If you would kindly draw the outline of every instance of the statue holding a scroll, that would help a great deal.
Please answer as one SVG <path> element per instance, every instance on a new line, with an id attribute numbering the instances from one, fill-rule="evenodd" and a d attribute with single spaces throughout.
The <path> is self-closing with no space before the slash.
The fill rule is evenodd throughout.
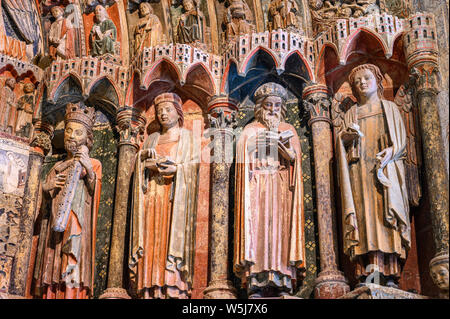
<path id="1" fill-rule="evenodd" d="M 266 83 L 256 90 L 255 97 L 255 121 L 245 127 L 237 143 L 236 150 L 236 170 L 234 271 L 247 289 L 249 298 L 272 297 L 280 297 L 293 294 L 297 280 L 302 278 L 305 268 L 303 192 L 301 160 L 302 155 L 298 136 L 294 127 L 283 120 L 286 112 L 287 91 L 280 85 L 275 83 Z"/>
<path id="2" fill-rule="evenodd" d="M 92 129 L 95 119 L 95 112 L 93 108 L 82 108 L 80 104 L 73 104 L 69 103 L 66 110 L 64 138 L 64 143 L 68 158 L 54 164 L 42 186 L 44 197 L 41 213 L 43 214 L 34 276 L 35 288 L 33 293 L 37 298 L 52 299 L 86 299 L 92 296 L 93 286 L 96 221 L 100 197 L 102 170 L 100 161 L 89 157 L 89 152 L 93 144 L 93 134 Z"/>

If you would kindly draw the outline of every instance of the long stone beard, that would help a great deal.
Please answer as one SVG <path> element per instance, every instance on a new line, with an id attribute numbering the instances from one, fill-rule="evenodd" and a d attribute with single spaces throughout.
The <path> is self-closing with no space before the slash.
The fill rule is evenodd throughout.
<path id="1" fill-rule="evenodd" d="M 79 143 L 75 141 L 66 141 L 65 143 L 65 147 L 66 151 L 71 153 L 73 154 L 77 152 L 84 143 L 83 142 L 79 142 Z"/>
<path id="2" fill-rule="evenodd" d="M 269 112 L 270 111 L 262 110 L 256 114 L 255 115 L 256 119 L 261 123 L 267 127 L 270 131 L 277 131 L 280 123 L 281 121 L 281 113 L 274 113 L 270 116 Z"/>

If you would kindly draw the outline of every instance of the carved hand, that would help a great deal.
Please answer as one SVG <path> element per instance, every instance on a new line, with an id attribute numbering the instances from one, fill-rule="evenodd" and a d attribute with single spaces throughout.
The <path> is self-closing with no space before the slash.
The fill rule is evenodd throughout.
<path id="1" fill-rule="evenodd" d="M 158 171 L 161 175 L 166 176 L 170 176 L 175 174 L 177 170 L 177 169 L 176 165 L 170 165 L 162 163 L 161 162 L 158 166 Z"/>
<path id="2" fill-rule="evenodd" d="M 341 131 L 341 137 L 345 144 L 352 142 L 353 140 L 357 140 L 359 138 L 359 134 L 356 131 L 352 130 Z"/>
<path id="3" fill-rule="evenodd" d="M 56 180 L 55 178 L 53 189 L 59 189 L 63 187 L 64 187 L 65 182 L 67 177 L 66 174 L 60 173 L 56 175 Z"/>
<path id="4" fill-rule="evenodd" d="M 82 166 L 86 169 L 89 179 L 93 179 L 94 177 L 94 173 L 93 168 L 88 152 L 89 152 L 87 147 L 83 145 L 79 151 L 75 153 L 74 157 L 74 161 L 75 160 L 79 161 Z"/>
<path id="5" fill-rule="evenodd" d="M 376 154 L 376 158 L 379 162 L 380 167 L 384 167 L 392 158 L 393 152 L 393 148 L 391 147 L 389 147 Z"/>
<path id="6" fill-rule="evenodd" d="M 152 149 L 147 149 L 142 152 L 141 157 L 141 161 L 144 161 L 150 158 L 152 159 L 156 159 L 157 158 L 157 154 L 155 149 L 151 148 Z"/>
<path id="7" fill-rule="evenodd" d="M 282 157 L 289 161 L 294 161 L 295 159 L 295 151 L 291 148 L 289 148 L 279 140 L 278 143 L 278 150 Z"/>

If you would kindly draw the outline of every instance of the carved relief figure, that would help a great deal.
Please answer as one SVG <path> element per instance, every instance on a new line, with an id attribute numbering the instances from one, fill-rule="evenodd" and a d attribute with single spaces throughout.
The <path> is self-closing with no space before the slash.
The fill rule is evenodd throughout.
<path id="1" fill-rule="evenodd" d="M 268 27 L 269 31 L 280 29 L 286 29 L 291 28 L 298 29 L 302 26 L 300 25 L 299 10 L 298 3 L 294 0 L 272 0 L 269 5 L 268 12 Z"/>
<path id="2" fill-rule="evenodd" d="M 357 265 L 357 275 L 362 283 L 372 273 L 380 273 L 383 285 L 396 286 L 400 276 L 401 268 L 410 248 L 410 232 L 409 207 L 403 160 L 406 152 L 406 133 L 403 120 L 396 104 L 383 99 L 382 75 L 378 67 L 370 64 L 364 64 L 353 69 L 349 77 L 349 83 L 358 102 L 340 114 L 335 123 L 338 132 L 336 144 L 339 167 L 339 178 L 342 200 L 344 251 Z"/>
<path id="3" fill-rule="evenodd" d="M 15 123 L 15 131 L 17 136 L 27 137 L 31 136 L 32 125 L 32 121 L 34 109 L 34 95 L 35 87 L 33 83 L 26 83 L 23 88 L 24 95 L 19 99 L 17 106 L 17 119 Z"/>
<path id="4" fill-rule="evenodd" d="M 182 0 L 184 11 L 179 20 L 177 28 L 177 42 L 189 44 L 194 43 L 204 43 L 205 21 L 203 14 L 198 7 L 198 0 Z"/>
<path id="5" fill-rule="evenodd" d="M 255 92 L 255 121 L 245 127 L 237 143 L 236 156 L 236 175 L 234 271 L 246 287 L 250 298 L 256 298 L 264 296 L 279 296 L 291 294 L 294 288 L 292 280 L 296 280 L 301 276 L 305 266 L 303 219 L 303 194 L 300 141 L 294 127 L 283 120 L 286 109 L 286 89 L 275 83 L 266 83 Z"/>
<path id="6" fill-rule="evenodd" d="M 51 210 L 48 224 L 42 222 L 40 240 L 34 275 L 35 283 L 34 296 L 46 299 L 88 299 L 92 294 L 94 270 L 94 262 L 96 222 L 100 197 L 102 172 L 101 163 L 97 160 L 89 157 L 89 152 L 93 144 L 93 134 L 92 129 L 95 119 L 95 110 L 91 108 L 82 108 L 81 104 L 73 104 L 69 103 L 66 109 L 64 139 L 64 143 L 68 158 L 54 164 L 42 186 L 43 191 L 49 204 L 42 207 L 41 212 L 45 214 L 46 207 Z"/>
<path id="7" fill-rule="evenodd" d="M 115 25 L 108 15 L 106 10 L 103 6 L 99 5 L 95 9 L 95 22 L 92 29 L 90 33 L 91 53 L 92 56 L 100 56 L 108 53 L 111 54 L 115 54 L 115 48 L 117 37 L 117 30 Z"/>
<path id="8" fill-rule="evenodd" d="M 14 125 L 16 110 L 16 97 L 14 91 L 16 80 L 13 78 L 6 79 L 4 87 L 1 89 L 0 102 L 0 129 L 13 134 Z M 11 117 L 10 114 L 14 114 Z"/>
<path id="9" fill-rule="evenodd" d="M 134 49 L 135 55 L 139 54 L 144 47 L 152 47 L 164 43 L 165 34 L 164 36 L 161 23 L 158 17 L 154 13 L 153 15 L 153 10 L 150 4 L 146 2 L 142 2 L 139 6 L 139 12 L 140 18 L 135 28 L 134 33 Z"/>
<path id="10" fill-rule="evenodd" d="M 171 93 L 165 93 L 156 97 L 154 102 L 157 120 L 161 127 L 160 131 L 152 134 L 145 141 L 142 150 L 138 152 L 135 163 L 135 169 L 133 191 L 132 230 L 132 253 L 129 264 L 133 280 L 139 297 L 147 299 L 154 298 L 188 298 L 190 295 L 193 275 L 194 229 L 198 188 L 199 150 L 193 148 L 194 140 L 192 132 L 183 128 L 184 117 L 182 109 L 182 102 L 178 95 Z"/>
<path id="11" fill-rule="evenodd" d="M 61 59 L 71 59 L 75 57 L 75 30 L 72 25 L 69 19 L 64 18 L 64 9 L 58 6 L 54 6 L 51 10 L 52 15 L 56 20 L 51 24 L 48 36 L 49 47 L 49 51 L 50 55 L 54 60 Z"/>
<path id="12" fill-rule="evenodd" d="M 246 4 L 241 0 L 233 0 L 229 8 L 227 13 L 224 17 L 225 35 L 226 40 L 232 39 L 236 36 L 253 32 L 253 27 L 248 21 L 247 12 L 249 11 Z"/>

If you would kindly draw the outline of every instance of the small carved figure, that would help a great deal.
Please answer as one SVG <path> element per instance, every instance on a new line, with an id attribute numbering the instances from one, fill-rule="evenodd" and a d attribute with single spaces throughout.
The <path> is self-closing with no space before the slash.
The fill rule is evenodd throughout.
<path id="1" fill-rule="evenodd" d="M 294 127 L 283 120 L 286 109 L 287 92 L 283 87 L 275 83 L 267 83 L 256 90 L 255 97 L 255 121 L 245 127 L 237 143 L 236 156 L 235 238 L 234 255 L 234 271 L 247 289 L 250 298 L 257 298 L 267 296 L 281 296 L 291 294 L 295 288 L 293 282 L 301 278 L 305 269 L 304 233 L 303 228 L 303 194 L 300 141 Z"/>
<path id="2" fill-rule="evenodd" d="M 51 24 L 48 36 L 49 46 L 49 51 L 50 55 L 54 60 L 61 59 L 70 59 L 75 57 L 75 31 L 70 21 L 64 17 L 64 9 L 58 6 L 54 6 L 51 10 L 52 15 L 56 20 Z"/>
<path id="3" fill-rule="evenodd" d="M 182 102 L 179 96 L 173 93 L 165 93 L 156 97 L 154 102 L 157 120 L 161 127 L 160 131 L 151 134 L 144 143 L 136 158 L 133 191 L 132 226 L 132 247 L 129 265 L 138 296 L 145 299 L 158 298 L 188 298 L 191 292 L 193 272 L 194 232 L 198 186 L 199 150 L 194 147 L 194 137 L 191 131 L 183 128 L 184 118 L 182 107 Z"/>
<path id="4" fill-rule="evenodd" d="M 240 35 L 244 34 L 248 34 L 253 31 L 253 27 L 248 21 L 246 6 L 242 0 L 233 0 L 227 12 L 224 17 L 225 35 L 226 40 L 230 40 Z"/>
<path id="5" fill-rule="evenodd" d="M 34 95 L 35 87 L 33 83 L 29 82 L 24 85 L 23 89 L 24 95 L 19 99 L 17 107 L 17 118 L 15 124 L 15 132 L 17 136 L 27 137 L 31 137 L 32 121 L 34 109 Z"/>
<path id="6" fill-rule="evenodd" d="M 108 53 L 115 55 L 115 48 L 117 37 L 117 30 L 114 22 L 110 19 L 106 10 L 103 6 L 99 5 L 95 8 L 95 22 L 90 33 L 91 53 L 92 56 L 100 56 Z"/>
<path id="7" fill-rule="evenodd" d="M 280 29 L 287 29 L 291 28 L 296 29 L 300 29 L 299 7 L 295 0 L 272 0 L 269 5 L 268 12 L 268 27 L 269 31 Z"/>
<path id="8" fill-rule="evenodd" d="M 139 6 L 139 12 L 140 18 L 135 28 L 134 33 L 134 49 L 135 55 L 139 54 L 144 47 L 152 47 L 164 43 L 164 36 L 162 26 L 160 21 L 158 17 L 154 13 L 153 15 L 153 10 L 150 4 L 146 2 L 142 2 Z"/>
<path id="9" fill-rule="evenodd" d="M 340 186 L 342 197 L 342 212 L 344 251 L 357 265 L 356 273 L 361 283 L 371 274 L 380 274 L 382 284 L 394 287 L 398 284 L 402 267 L 411 243 L 408 194 L 405 176 L 404 158 L 405 158 L 407 137 L 404 123 L 400 111 L 395 103 L 383 99 L 382 74 L 377 66 L 370 64 L 364 64 L 353 69 L 349 77 L 349 83 L 358 102 L 339 113 L 339 117 L 334 122 L 337 127 L 336 149 L 338 160 Z"/>
<path id="10" fill-rule="evenodd" d="M 46 210 L 50 209 L 47 223 L 42 222 L 39 241 L 40 241 L 36 262 L 34 275 L 35 281 L 33 295 L 45 299 L 86 299 L 92 296 L 94 272 L 94 263 L 96 224 L 101 187 L 102 168 L 99 161 L 89 157 L 89 152 L 93 145 L 93 134 L 92 129 L 95 119 L 95 110 L 91 108 L 83 108 L 81 104 L 73 104 L 69 103 L 66 109 L 64 137 L 64 145 L 67 152 L 67 158 L 56 163 L 49 173 L 42 187 L 45 196 L 45 200 L 41 209 L 42 220 L 46 220 Z"/>
<path id="11" fill-rule="evenodd" d="M 445 299 L 449 299 L 449 254 L 442 254 L 430 260 L 430 273 L 433 280 L 440 290 L 440 298 Z"/>
<path id="12" fill-rule="evenodd" d="M 183 0 L 182 5 L 183 3 L 184 13 L 180 17 L 177 28 L 177 42 L 180 43 L 190 44 L 199 42 L 200 43 L 204 43 L 205 21 L 204 16 L 198 7 L 198 0 Z"/>
<path id="13" fill-rule="evenodd" d="M 0 102 L 0 129 L 13 134 L 16 112 L 16 97 L 14 91 L 16 80 L 13 78 L 6 79 L 4 87 L 1 89 Z"/>

